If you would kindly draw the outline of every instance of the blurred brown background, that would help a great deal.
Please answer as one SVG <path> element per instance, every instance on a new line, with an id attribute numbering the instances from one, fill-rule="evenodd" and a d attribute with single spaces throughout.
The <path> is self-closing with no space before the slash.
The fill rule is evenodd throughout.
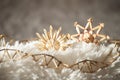
<path id="1" fill-rule="evenodd" d="M 44 28 L 48 29 L 49 27 L 49 25 L 54 25 L 52 26 L 56 29 L 61 26 L 62 26 L 62 32 L 65 33 L 72 33 L 70 34 L 76 33 L 74 26 L 73 28 L 73 24 L 76 20 L 77 21 L 82 25 L 85 25 L 88 18 L 91 17 L 94 19 L 94 25 L 95 27 L 98 23 L 103 22 L 105 23 L 105 27 L 103 31 L 102 32 L 109 35 L 113 38 L 115 38 L 120 39 L 120 0 L 0 0 L 0 34 L 5 34 L 10 36 L 14 38 L 15 39 L 29 39 L 36 36 L 35 33 L 37 32 L 42 33 Z"/>

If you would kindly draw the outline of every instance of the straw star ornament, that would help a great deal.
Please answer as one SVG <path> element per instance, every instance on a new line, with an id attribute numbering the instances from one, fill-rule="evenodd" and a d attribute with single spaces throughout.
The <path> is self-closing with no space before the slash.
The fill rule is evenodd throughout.
<path id="1" fill-rule="evenodd" d="M 35 34 L 38 36 L 39 40 L 39 44 L 36 44 L 37 47 L 41 50 L 47 50 L 51 49 L 58 50 L 64 50 L 70 45 L 65 43 L 67 39 L 67 36 L 63 34 L 60 34 L 61 30 L 61 27 L 57 30 L 54 31 L 52 26 L 50 26 L 50 30 L 48 33 L 46 29 L 44 29 L 44 34 L 41 35 L 38 33 Z"/>
<path id="2" fill-rule="evenodd" d="M 74 25 L 76 28 L 77 34 L 72 35 L 71 38 L 78 41 L 79 42 L 80 41 L 84 41 L 88 43 L 92 42 L 93 43 L 98 43 L 107 39 L 109 39 L 109 36 L 105 35 L 99 34 L 101 30 L 104 26 L 104 25 L 105 24 L 101 23 L 97 26 L 93 28 L 92 23 L 93 21 L 91 17 L 90 19 L 89 17 L 88 22 L 85 27 L 84 27 L 80 25 L 76 22 L 75 21 Z M 82 33 L 80 30 L 80 29 L 84 31 Z"/>

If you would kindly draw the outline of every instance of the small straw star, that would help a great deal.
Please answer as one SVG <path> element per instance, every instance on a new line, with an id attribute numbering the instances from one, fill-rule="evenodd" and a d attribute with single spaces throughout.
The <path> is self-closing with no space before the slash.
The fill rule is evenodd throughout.
<path id="1" fill-rule="evenodd" d="M 98 43 L 103 41 L 110 38 L 108 37 L 110 36 L 100 34 L 100 32 L 104 26 L 104 25 L 105 24 L 101 23 L 97 26 L 93 28 L 92 23 L 93 21 L 91 17 L 90 19 L 89 17 L 88 22 L 85 27 L 84 27 L 80 25 L 79 25 L 76 21 L 74 25 L 76 28 L 77 34 L 71 36 L 72 39 L 79 41 L 84 41 L 88 43 L 90 42 L 94 43 Z M 80 30 L 80 29 L 84 31 L 82 33 Z"/>
<path id="2" fill-rule="evenodd" d="M 62 34 L 60 34 L 61 30 L 61 27 L 57 30 L 54 31 L 52 26 L 50 26 L 50 30 L 48 33 L 46 29 L 44 29 L 44 34 L 41 35 L 38 33 L 35 34 L 38 36 L 40 43 L 35 45 L 41 50 L 48 50 L 52 48 L 56 50 L 64 50 L 70 45 L 65 43 L 67 39 L 67 36 Z"/>

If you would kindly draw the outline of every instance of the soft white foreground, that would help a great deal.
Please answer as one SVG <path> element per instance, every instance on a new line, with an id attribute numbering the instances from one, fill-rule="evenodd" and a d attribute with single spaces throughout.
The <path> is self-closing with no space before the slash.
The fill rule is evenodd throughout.
<path id="1" fill-rule="evenodd" d="M 115 61 L 109 66 L 103 69 L 100 69 L 94 73 L 83 73 L 78 69 L 74 70 L 69 68 L 64 68 L 61 70 L 54 69 L 52 68 L 42 67 L 37 64 L 39 63 L 34 62 L 32 59 L 32 57 L 28 57 L 28 58 L 20 60 L 14 62 L 11 60 L 7 62 L 1 63 L 0 66 L 0 80 L 119 80 L 120 78 L 120 57 L 118 57 L 116 61 Z M 96 45 L 92 43 L 88 43 L 90 44 L 83 42 L 77 43 L 73 43 L 73 46 L 68 48 L 64 51 L 57 51 L 50 49 L 52 50 L 46 51 L 41 51 L 36 48 L 36 46 L 33 46 L 38 42 L 36 41 L 31 41 L 33 42 L 29 42 L 25 44 L 24 44 L 17 42 L 12 46 L 8 45 L 4 46 L 1 45 L 0 49 L 4 49 L 5 48 L 21 50 L 21 51 L 34 54 L 49 54 L 54 56 L 59 60 L 66 64 L 71 65 L 78 62 L 86 59 L 90 60 L 94 60 L 96 61 L 108 63 L 109 61 L 109 59 L 106 59 L 106 58 L 110 52 L 112 52 L 111 55 L 113 55 L 117 54 L 117 46 L 116 48 L 114 44 L 111 44 L 106 46 L 102 44 L 100 45 Z M 2 53 L 3 52 L 0 52 L 0 57 Z M 120 52 L 120 49 L 119 50 Z"/>

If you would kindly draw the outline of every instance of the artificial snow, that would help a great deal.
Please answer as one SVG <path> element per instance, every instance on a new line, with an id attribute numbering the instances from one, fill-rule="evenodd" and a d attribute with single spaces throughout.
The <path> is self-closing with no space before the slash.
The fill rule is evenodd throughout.
<path id="1" fill-rule="evenodd" d="M 102 69 L 100 69 L 93 73 L 84 73 L 79 70 L 79 69 L 74 70 L 70 68 L 63 68 L 60 70 L 56 70 L 58 69 L 44 67 L 39 65 L 39 64 L 32 60 L 32 56 L 27 58 L 16 61 L 9 60 L 9 61 L 0 63 L 0 80 L 119 80 L 120 78 L 120 57 L 109 66 Z M 108 56 L 110 52 L 111 54 L 112 55 L 116 55 L 117 51 L 117 47 L 115 47 L 115 44 L 111 44 L 107 45 L 107 46 L 103 44 L 97 45 L 93 43 L 79 42 L 80 43 L 71 42 L 73 45 L 69 47 L 64 51 L 59 51 L 61 50 L 56 51 L 56 50 L 41 51 L 34 45 L 38 43 L 38 41 L 32 41 L 25 43 L 21 43 L 18 41 L 17 41 L 13 44 L 15 45 L 9 45 L 9 43 L 5 45 L 2 44 L 0 47 L 0 49 L 14 49 L 22 51 L 26 53 L 39 54 L 47 54 L 51 55 L 55 57 L 59 60 L 66 64 L 71 65 L 78 62 L 82 61 L 86 59 L 89 60 L 93 60 L 103 62 L 109 62 L 109 60 L 106 60 L 106 56 Z M 0 53 L 0 57 L 1 57 L 3 53 L 1 50 Z M 2 41 L 0 42 L 0 43 L 4 42 Z M 68 42 L 69 44 L 70 42 L 70 41 Z M 120 52 L 120 47 L 119 50 Z"/>

